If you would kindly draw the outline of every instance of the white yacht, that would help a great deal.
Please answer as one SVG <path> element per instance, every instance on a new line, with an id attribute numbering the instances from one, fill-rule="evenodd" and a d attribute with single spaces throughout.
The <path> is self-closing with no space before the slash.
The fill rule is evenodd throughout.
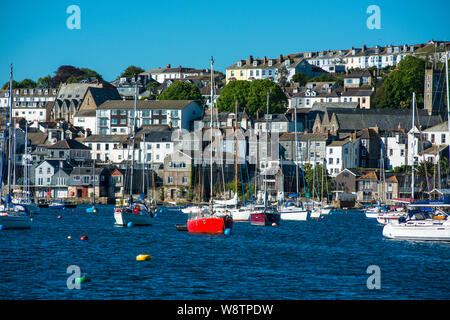
<path id="1" fill-rule="evenodd" d="M 281 220 L 306 221 L 308 216 L 308 210 L 307 210 L 300 206 L 295 205 L 292 201 L 288 201 L 285 205 L 279 208 L 280 216 Z"/>
<path id="2" fill-rule="evenodd" d="M 383 229 L 383 236 L 391 239 L 414 240 L 450 241 L 450 221 L 448 215 L 441 212 L 438 214 L 432 214 L 422 211 L 412 211 L 407 218 L 400 219 L 398 224 L 386 224 Z"/>

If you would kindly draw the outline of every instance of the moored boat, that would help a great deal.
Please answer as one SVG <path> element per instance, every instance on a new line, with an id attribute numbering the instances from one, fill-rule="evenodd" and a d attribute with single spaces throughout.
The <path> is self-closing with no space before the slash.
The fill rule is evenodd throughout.
<path id="1" fill-rule="evenodd" d="M 233 221 L 232 217 L 228 215 L 220 216 L 220 217 L 213 214 L 206 213 L 208 214 L 193 214 L 187 221 L 187 229 L 189 233 L 194 233 L 217 234 L 225 234 L 227 229 L 232 230 Z"/>
<path id="2" fill-rule="evenodd" d="M 304 221 L 306 221 L 308 216 L 309 211 L 305 209 L 302 207 L 295 205 L 292 201 L 288 201 L 286 204 L 279 209 L 280 219 L 283 220 Z"/>
<path id="3" fill-rule="evenodd" d="M 3 229 L 27 229 L 31 228 L 32 220 L 33 220 L 31 216 L 25 206 L 19 205 L 9 204 L 11 205 L 4 205 L 0 206 L 0 224 Z"/>
<path id="4" fill-rule="evenodd" d="M 250 221 L 251 225 L 264 226 L 270 226 L 274 224 L 279 224 L 281 219 L 280 214 L 276 209 L 275 207 L 272 207 L 260 205 L 259 206 L 255 206 L 255 207 L 254 211 L 250 214 Z"/>
<path id="5" fill-rule="evenodd" d="M 152 224 L 152 220 L 154 216 L 153 212 L 148 208 L 144 202 L 130 200 L 128 205 L 116 208 L 114 212 L 114 216 L 116 225 L 127 226 L 130 222 L 137 226 L 146 226 Z"/>
<path id="6" fill-rule="evenodd" d="M 391 239 L 410 240 L 444 241 L 450 241 L 450 221 L 447 214 L 444 219 L 439 218 L 439 219 L 434 218 L 430 213 L 419 210 L 414 210 L 409 213 L 407 218 L 400 219 L 398 224 L 386 224 L 383 228 L 383 236 Z"/>

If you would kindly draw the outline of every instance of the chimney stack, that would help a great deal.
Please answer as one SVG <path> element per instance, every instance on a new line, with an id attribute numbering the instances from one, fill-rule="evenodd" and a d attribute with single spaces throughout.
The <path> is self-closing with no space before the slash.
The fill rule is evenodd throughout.
<path id="1" fill-rule="evenodd" d="M 284 61 L 283 55 L 281 53 L 280 56 L 280 63 Z"/>
<path id="2" fill-rule="evenodd" d="M 253 57 L 251 54 L 249 58 L 250 64 L 254 63 L 253 62 Z"/>
<path id="3" fill-rule="evenodd" d="M 169 64 L 165 67 L 169 69 L 171 68 L 171 64 Z"/>

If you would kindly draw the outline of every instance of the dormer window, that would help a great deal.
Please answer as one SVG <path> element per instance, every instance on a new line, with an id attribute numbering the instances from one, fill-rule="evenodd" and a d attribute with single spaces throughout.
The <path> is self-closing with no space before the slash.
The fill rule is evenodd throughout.
<path id="1" fill-rule="evenodd" d="M 286 67 L 290 66 L 290 60 L 286 60 L 285 65 Z"/>
<path id="2" fill-rule="evenodd" d="M 257 61 L 253 61 L 253 65 L 255 68 L 258 64 L 258 62 Z"/>
<path id="3" fill-rule="evenodd" d="M 268 66 L 271 67 L 273 66 L 273 60 L 269 60 L 268 62 Z"/>
<path id="4" fill-rule="evenodd" d="M 238 64 L 237 62 L 238 67 L 242 67 L 242 61 L 238 61 Z"/>

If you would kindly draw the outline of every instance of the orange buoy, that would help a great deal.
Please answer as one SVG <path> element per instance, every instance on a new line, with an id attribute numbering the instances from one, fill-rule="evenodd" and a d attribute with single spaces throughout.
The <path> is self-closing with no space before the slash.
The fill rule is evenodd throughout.
<path id="1" fill-rule="evenodd" d="M 81 236 L 80 240 L 88 240 L 88 237 L 86 235 L 82 235 L 84 236 Z"/>

